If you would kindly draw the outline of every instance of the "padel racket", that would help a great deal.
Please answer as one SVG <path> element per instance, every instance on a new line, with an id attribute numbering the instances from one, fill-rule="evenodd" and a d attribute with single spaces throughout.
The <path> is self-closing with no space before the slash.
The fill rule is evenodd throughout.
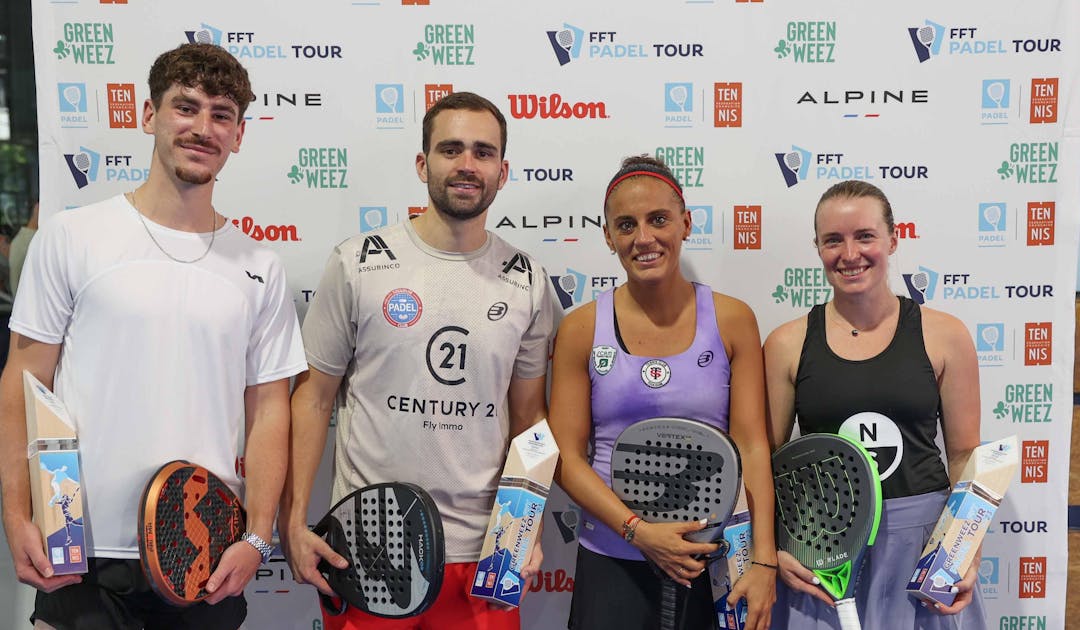
<path id="1" fill-rule="evenodd" d="M 163 465 L 145 486 L 140 504 L 138 534 L 141 565 L 148 582 L 157 594 L 172 605 L 185 606 L 201 601 L 210 595 L 204 587 L 226 549 L 240 539 L 245 529 L 245 512 L 239 499 L 223 481 L 205 468 L 182 460 L 176 460 Z"/>
<path id="2" fill-rule="evenodd" d="M 383 483 L 365 487 L 350 494 L 337 503 L 313 529 L 316 534 L 324 537 L 333 550 L 348 559 L 351 565 L 339 570 L 323 560 L 318 567 L 341 600 L 341 604 L 320 593 L 323 605 L 332 615 L 344 612 L 346 604 L 372 615 L 388 618 L 409 617 L 423 612 L 435 601 L 441 588 L 444 566 L 444 544 L 441 520 L 435 503 L 422 488 L 408 483 Z"/>
<path id="3" fill-rule="evenodd" d="M 611 457 L 612 490 L 636 515 L 649 522 L 685 522 L 707 520 L 706 528 L 685 536 L 690 542 L 721 543 L 724 526 L 736 503 L 741 485 L 741 461 L 735 444 L 719 429 L 694 420 L 675 418 L 654 418 L 640 421 L 625 429 L 616 440 Z M 660 571 L 662 581 L 661 630 L 674 630 L 676 622 L 678 584 Z"/>
<path id="4" fill-rule="evenodd" d="M 877 466 L 859 443 L 847 437 L 830 434 L 810 434 L 789 442 L 778 449 L 772 457 L 778 526 L 776 532 L 778 547 L 790 553 L 817 576 L 823 588 L 836 602 L 841 625 L 844 630 L 860 630 L 860 624 L 854 596 L 859 574 L 868 548 L 874 544 L 881 515 L 881 489 Z"/>

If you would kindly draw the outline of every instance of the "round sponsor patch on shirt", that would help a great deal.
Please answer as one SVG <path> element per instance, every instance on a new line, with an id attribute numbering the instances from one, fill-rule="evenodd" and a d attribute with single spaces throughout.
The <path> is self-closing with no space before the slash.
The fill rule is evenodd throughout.
<path id="1" fill-rule="evenodd" d="M 418 322 L 423 311 L 422 301 L 416 293 L 406 288 L 399 288 L 388 293 L 383 302 L 383 311 L 385 319 L 392 325 L 399 328 L 411 327 Z"/>
<path id="2" fill-rule="evenodd" d="M 606 375 L 613 367 L 617 353 L 614 347 L 605 345 L 593 346 L 591 354 L 594 370 L 600 375 Z"/>
<path id="3" fill-rule="evenodd" d="M 641 376 L 644 383 L 651 388 L 661 388 L 669 382 L 671 374 L 670 367 L 665 361 L 657 359 L 653 359 L 644 364 L 641 371 Z"/>

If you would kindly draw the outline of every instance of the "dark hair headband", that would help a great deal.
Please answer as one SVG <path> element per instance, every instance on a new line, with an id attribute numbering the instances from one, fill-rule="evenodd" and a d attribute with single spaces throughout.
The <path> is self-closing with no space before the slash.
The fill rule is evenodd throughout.
<path id="1" fill-rule="evenodd" d="M 623 172 L 621 171 L 615 175 L 607 188 L 604 200 L 605 207 L 608 199 L 616 186 L 625 180 L 637 176 L 649 176 L 660 180 L 669 185 L 683 202 L 685 202 L 681 188 L 674 180 L 654 167 L 652 169 L 649 164 L 634 165 L 633 170 Z"/>

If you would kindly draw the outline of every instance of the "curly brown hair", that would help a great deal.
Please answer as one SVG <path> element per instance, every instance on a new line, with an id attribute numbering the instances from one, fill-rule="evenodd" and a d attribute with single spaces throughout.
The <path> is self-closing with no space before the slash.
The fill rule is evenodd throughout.
<path id="1" fill-rule="evenodd" d="M 199 87 L 210 96 L 223 96 L 237 103 L 241 117 L 250 103 L 255 99 L 247 72 L 235 57 L 218 45 L 203 43 L 187 43 L 159 55 L 150 69 L 148 82 L 152 101 L 155 108 L 160 108 L 163 94 L 175 84 L 192 88 Z"/>

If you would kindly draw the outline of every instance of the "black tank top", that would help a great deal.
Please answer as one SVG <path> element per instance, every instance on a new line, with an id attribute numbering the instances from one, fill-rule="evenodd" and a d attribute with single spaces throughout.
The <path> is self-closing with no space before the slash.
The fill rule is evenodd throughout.
<path id="1" fill-rule="evenodd" d="M 923 338 L 920 307 L 910 299 L 901 297 L 897 329 L 889 346 L 874 358 L 858 361 L 843 359 L 832 352 L 827 343 L 824 305 L 814 306 L 810 313 L 795 384 L 795 409 L 801 433 L 842 432 L 858 439 L 876 459 L 881 476 L 884 498 L 904 497 L 949 488 L 950 482 L 935 441 L 940 413 L 940 397 L 933 367 L 927 355 Z"/>

